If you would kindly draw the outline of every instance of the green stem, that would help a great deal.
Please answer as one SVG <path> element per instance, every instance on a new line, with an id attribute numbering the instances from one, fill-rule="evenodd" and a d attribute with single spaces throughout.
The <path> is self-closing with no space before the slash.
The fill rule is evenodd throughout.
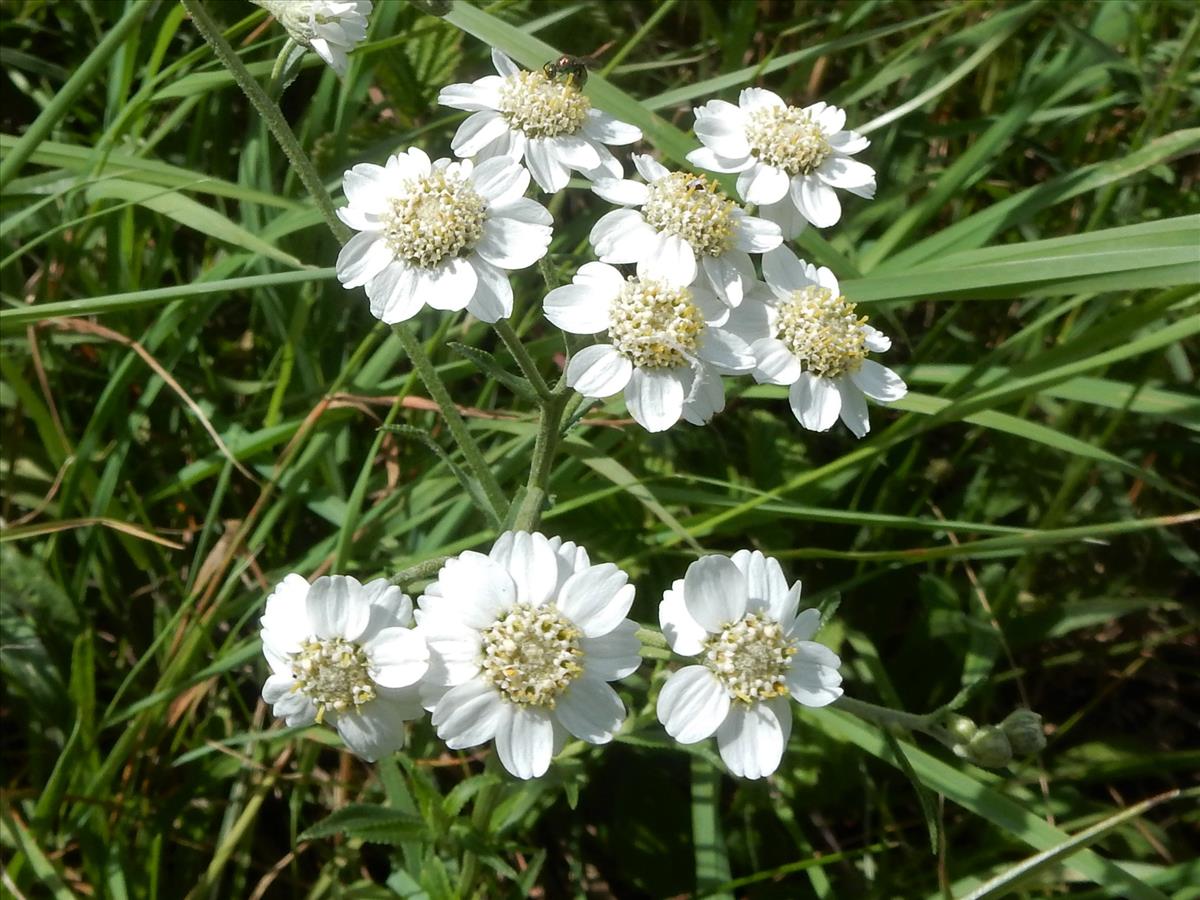
<path id="1" fill-rule="evenodd" d="M 547 487 L 558 441 L 559 431 L 565 409 L 569 400 L 568 394 L 552 393 L 544 403 L 535 440 L 528 481 L 517 512 L 512 523 L 513 530 L 528 531 L 536 527 L 540 520 L 542 508 L 547 496 Z"/>
<path id="2" fill-rule="evenodd" d="M 332 200 L 315 168 L 280 111 L 225 39 L 220 29 L 199 0 L 181 0 L 195 26 L 230 73 L 265 122 L 316 204 L 326 223 L 341 244 L 351 237 L 351 230 L 337 217 Z"/>
<path id="3" fill-rule="evenodd" d="M 899 727 L 909 731 L 925 732 L 933 722 L 930 716 L 914 714 L 881 706 L 842 695 L 833 705 L 869 722 L 884 728 Z"/>
<path id="4" fill-rule="evenodd" d="M 492 325 L 495 330 L 541 401 L 545 402 L 552 397 L 550 388 L 538 369 L 536 362 L 532 357 L 512 326 L 506 319 L 501 319 Z"/>
<path id="5" fill-rule="evenodd" d="M 390 580 L 397 585 L 403 586 L 409 583 L 428 578 L 436 574 L 449 558 L 445 556 L 437 556 L 409 566 L 392 576 Z"/>
<path id="6" fill-rule="evenodd" d="M 392 331 L 396 335 L 433 400 L 438 404 L 449 431 L 462 452 L 468 467 L 481 486 L 497 518 L 504 520 L 509 504 L 500 486 L 479 447 L 470 434 L 445 385 L 415 334 L 406 324 L 392 325 Z"/>

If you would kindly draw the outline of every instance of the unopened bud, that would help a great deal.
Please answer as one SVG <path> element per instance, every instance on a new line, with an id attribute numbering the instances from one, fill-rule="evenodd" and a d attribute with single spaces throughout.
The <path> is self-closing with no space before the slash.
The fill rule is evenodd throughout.
<path id="1" fill-rule="evenodd" d="M 961 747 L 961 755 L 969 761 L 979 766 L 987 768 L 997 768 L 1007 765 L 1012 759 L 1013 749 L 1003 729 L 996 726 L 985 726 L 978 729 L 974 737 Z"/>
<path id="2" fill-rule="evenodd" d="M 1029 709 L 1017 709 L 1004 719 L 1000 726 L 1008 740 L 1015 756 L 1027 756 L 1040 752 L 1046 745 L 1041 716 Z"/>
<path id="3" fill-rule="evenodd" d="M 973 720 L 964 716 L 955 714 L 948 717 L 945 723 L 946 728 L 959 742 L 964 743 L 969 742 L 976 734 L 978 727 Z"/>

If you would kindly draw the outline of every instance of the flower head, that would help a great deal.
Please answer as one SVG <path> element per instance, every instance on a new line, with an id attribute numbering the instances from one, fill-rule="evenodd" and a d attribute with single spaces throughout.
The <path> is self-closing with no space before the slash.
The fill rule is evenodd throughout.
<path id="1" fill-rule="evenodd" d="M 659 267 L 661 260 L 642 260 L 635 276 L 625 277 L 613 266 L 598 262 L 583 264 L 570 284 L 551 291 L 544 300 L 545 316 L 563 330 L 578 334 L 606 333 L 609 342 L 586 347 L 572 357 L 566 371 L 567 383 L 585 397 L 604 398 L 623 391 L 631 416 L 648 431 L 663 431 L 683 417 L 694 424 L 703 424 L 724 407 L 724 391 L 720 375 L 752 371 L 754 363 L 750 345 L 768 334 L 767 309 L 761 302 L 730 310 L 713 293 L 695 283 L 684 286 Z"/>
<path id="2" fill-rule="evenodd" d="M 366 38 L 369 17 L 372 11 L 372 0 L 252 0 L 258 5 L 268 10 L 280 23 L 295 42 L 314 51 L 342 77 L 346 73 L 347 54 Z"/>
<path id="3" fill-rule="evenodd" d="M 777 94 L 757 87 L 742 90 L 737 106 L 715 99 L 696 109 L 695 133 L 705 146 L 688 154 L 688 161 L 709 171 L 738 172 L 737 190 L 744 201 L 758 205 L 762 216 L 781 225 L 784 238 L 793 238 L 803 230 L 805 221 L 823 229 L 837 223 L 842 213 L 835 187 L 871 200 L 875 192 L 875 172 L 868 166 L 849 158 L 870 145 L 867 138 L 845 129 L 845 111 L 820 101 L 804 109 L 787 105 Z"/>
<path id="4" fill-rule="evenodd" d="M 634 155 L 632 160 L 645 182 L 597 177 L 592 190 L 606 200 L 628 207 L 607 213 L 595 225 L 589 237 L 601 261 L 609 263 L 633 263 L 654 259 L 681 284 L 691 284 L 701 271 L 709 287 L 727 306 L 736 307 L 757 282 L 749 253 L 763 253 L 780 245 L 783 236 L 777 224 L 748 214 L 725 194 L 715 182 L 684 172 L 671 172 L 648 156 Z"/>
<path id="5" fill-rule="evenodd" d="M 351 751 L 372 762 L 404 746 L 404 723 L 423 714 L 417 684 L 428 668 L 429 654 L 421 637 L 413 629 L 412 601 L 383 578 L 364 584 L 348 576 L 325 576 L 310 584 L 299 575 L 290 574 L 271 592 L 261 621 L 263 650 L 273 672 L 263 687 L 263 698 L 273 706 L 273 712 L 291 726 L 322 722 L 333 725 Z"/>
<path id="6" fill-rule="evenodd" d="M 624 573 L 612 564 L 592 565 L 584 548 L 536 533 L 505 532 L 486 555 L 469 550 L 449 560 L 418 602 L 418 629 L 427 639 L 431 655 L 430 670 L 422 688 L 437 734 L 454 750 L 494 741 L 501 763 L 517 778 L 542 776 L 570 735 L 595 745 L 609 742 L 625 718 L 624 703 L 607 683 L 630 675 L 640 663 L 636 624 L 625 618 L 635 594 Z"/>
<path id="7" fill-rule="evenodd" d="M 472 112 L 460 126 L 451 144 L 455 155 L 482 160 L 502 156 L 518 162 L 524 160 L 537 184 L 549 194 L 565 188 L 572 169 L 592 178 L 603 176 L 620 179 L 623 169 L 606 145 L 626 145 L 641 139 L 641 131 L 594 108 L 575 78 L 555 76 L 544 70 L 523 70 L 497 49 L 492 51 L 492 59 L 498 73 L 473 82 L 449 85 L 439 93 L 439 104 Z"/>
<path id="8" fill-rule="evenodd" d="M 771 774 L 778 766 L 791 729 L 792 714 L 788 696 L 805 706 L 818 707 L 831 703 L 842 695 L 839 658 L 823 645 L 811 640 L 821 622 L 817 609 L 799 610 L 800 582 L 789 588 L 778 562 L 757 551 L 742 550 L 729 557 L 711 555 L 695 561 L 666 593 L 658 611 L 663 632 L 675 653 L 697 657 L 699 662 L 672 673 L 658 696 L 657 715 L 670 735 L 683 744 L 696 743 L 716 733 L 721 758 L 735 775 L 756 779 Z"/>
<path id="9" fill-rule="evenodd" d="M 359 164 L 344 174 L 344 190 L 350 203 L 337 212 L 345 223 L 359 232 L 342 248 L 337 261 L 338 278 L 346 289 L 365 285 L 372 314 L 388 324 L 406 321 L 427 305 L 438 310 L 467 310 L 483 321 L 494 322 L 511 314 L 513 294 L 506 271 L 530 266 L 544 255 L 551 239 L 551 215 L 539 204 L 523 196 L 530 180 L 527 170 L 505 157 L 479 163 L 442 159 L 432 163 L 423 151 L 413 148 L 389 158 L 386 165 Z"/>
<path id="10" fill-rule="evenodd" d="M 867 358 L 867 353 L 887 351 L 891 340 L 868 323 L 868 316 L 858 314 L 856 305 L 841 294 L 837 279 L 826 267 L 817 268 L 800 260 L 784 246 L 763 256 L 763 274 L 772 295 L 769 314 L 773 324 L 770 337 L 757 341 L 751 349 L 757 360 L 753 375 L 760 382 L 791 386 L 788 398 L 796 418 L 807 429 L 825 432 L 840 418 L 860 438 L 871 430 L 865 396 L 884 403 L 900 399 L 908 392 L 905 383 L 895 372 Z"/>

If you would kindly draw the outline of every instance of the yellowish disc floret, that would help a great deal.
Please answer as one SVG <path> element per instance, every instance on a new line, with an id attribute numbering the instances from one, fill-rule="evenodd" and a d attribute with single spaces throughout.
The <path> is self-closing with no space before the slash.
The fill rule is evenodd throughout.
<path id="1" fill-rule="evenodd" d="M 557 80 L 549 78 L 542 70 L 522 71 L 506 77 L 500 89 L 499 111 L 512 128 L 521 131 L 529 138 L 550 138 L 577 133 L 587 120 L 587 114 L 591 107 L 589 99 L 583 95 L 571 80 Z"/>
<path id="2" fill-rule="evenodd" d="M 649 198 L 642 208 L 643 215 L 648 223 L 658 231 L 677 235 L 685 239 L 697 253 L 718 257 L 730 250 L 734 242 L 736 223 L 734 216 L 736 204 L 727 197 L 715 181 L 686 173 L 673 173 L 648 184 Z"/>
<path id="3" fill-rule="evenodd" d="M 582 672 L 581 632 L 563 617 L 553 605 L 535 607 L 529 604 L 517 604 L 502 618 L 482 632 L 482 668 L 506 699 L 517 704 L 554 708 L 558 697 Z"/>
<path id="4" fill-rule="evenodd" d="M 867 355 L 867 316 L 856 316 L 856 305 L 825 287 L 811 286 L 792 292 L 791 296 L 779 304 L 777 321 L 779 338 L 804 365 L 806 370 L 819 377 L 835 378 L 858 369 Z"/>
<path id="5" fill-rule="evenodd" d="M 385 241 L 394 255 L 420 267 L 432 268 L 451 257 L 469 253 L 481 239 L 487 215 L 487 204 L 465 177 L 436 169 L 427 176 L 409 181 L 404 195 L 390 199 L 390 207 L 383 215 Z"/>
<path id="6" fill-rule="evenodd" d="M 317 722 L 322 721 L 329 710 L 338 713 L 358 709 L 376 697 L 375 685 L 368 673 L 368 661 L 365 651 L 356 643 L 336 637 L 327 639 L 310 638 L 303 643 L 300 650 L 292 655 L 291 662 L 295 683 L 293 690 L 305 694 L 317 708 Z"/>
<path id="7" fill-rule="evenodd" d="M 802 109 L 790 106 L 767 106 L 755 110 L 747 116 L 745 134 L 753 155 L 762 162 L 781 169 L 791 176 L 812 174 L 832 152 L 825 134 L 813 116 Z"/>
<path id="8" fill-rule="evenodd" d="M 694 357 L 706 324 L 688 289 L 675 287 L 656 280 L 629 277 L 613 303 L 610 313 L 609 336 L 613 346 L 638 368 L 649 369 L 673 368 L 689 364 L 689 358 Z"/>
<path id="9" fill-rule="evenodd" d="M 765 616 L 749 613 L 737 622 L 726 625 L 720 633 L 710 636 L 705 643 L 703 661 L 714 673 L 734 699 L 747 704 L 788 695 L 786 678 L 791 658 L 796 652 L 794 643 L 787 639 L 780 624 Z"/>

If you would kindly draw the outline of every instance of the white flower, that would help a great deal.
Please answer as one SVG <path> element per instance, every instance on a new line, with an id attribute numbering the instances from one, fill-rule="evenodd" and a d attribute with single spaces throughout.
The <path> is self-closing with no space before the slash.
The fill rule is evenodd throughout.
<path id="1" fill-rule="evenodd" d="M 713 293 L 697 285 L 681 286 L 656 267 L 660 261 L 647 259 L 638 264 L 636 277 L 625 277 L 614 267 L 597 261 L 581 266 L 571 284 L 553 290 L 543 299 L 546 318 L 563 330 L 577 334 L 607 333 L 608 343 L 590 345 L 572 356 L 566 371 L 567 383 L 586 398 L 605 398 L 622 391 L 631 416 L 650 432 L 664 431 L 682 418 L 701 426 L 724 408 L 724 389 L 720 375 L 750 372 L 755 365 L 750 345 L 770 332 L 766 305 L 750 302 L 731 311 Z"/>
<path id="2" fill-rule="evenodd" d="M 438 735 L 454 750 L 494 741 L 501 763 L 515 776 L 526 779 L 543 775 L 570 735 L 593 744 L 608 743 L 626 718 L 624 703 L 607 683 L 630 675 L 640 664 L 637 624 L 625 618 L 635 594 L 624 573 L 612 564 L 591 565 L 585 549 L 537 533 L 505 532 L 487 555 L 469 551 L 449 560 L 418 602 L 418 629 L 427 639 L 431 656 L 429 675 L 421 686 Z"/>
<path id="3" fill-rule="evenodd" d="M 623 169 L 606 145 L 626 145 L 641 139 L 641 130 L 592 107 L 590 101 L 571 78 L 553 78 L 541 70 L 524 70 L 495 48 L 491 56 L 498 75 L 484 77 L 474 82 L 454 84 L 442 89 L 437 100 L 442 105 L 473 112 L 460 126 L 450 145 L 457 156 L 484 159 L 502 155 L 518 162 L 523 158 L 537 184 L 547 193 L 556 193 L 566 187 L 571 169 L 593 178 L 602 175 L 620 179 Z"/>
<path id="4" fill-rule="evenodd" d="M 705 146 L 688 154 L 689 163 L 717 172 L 738 172 L 737 189 L 744 202 L 758 204 L 760 214 L 782 226 L 784 238 L 793 238 L 803 230 L 805 220 L 821 229 L 839 222 L 842 207 L 834 188 L 840 188 L 867 199 L 875 197 L 875 174 L 872 168 L 849 157 L 870 145 L 864 136 L 844 129 L 845 112 L 821 101 L 803 109 L 787 105 L 777 94 L 760 88 L 748 88 L 741 91 L 738 106 L 716 99 L 695 110 L 694 132 Z"/>
<path id="5" fill-rule="evenodd" d="M 274 588 L 261 619 L 263 650 L 273 672 L 264 685 L 262 696 L 290 726 L 324 722 L 334 726 L 350 751 L 371 762 L 399 749 L 405 741 L 404 723 L 423 714 L 417 684 L 428 668 L 429 653 L 422 638 L 413 629 L 412 601 L 384 578 L 363 584 L 348 576 L 319 577 L 313 584 L 292 573 Z"/>
<path id="6" fill-rule="evenodd" d="M 658 612 L 663 632 L 675 653 L 700 657 L 700 664 L 687 666 L 671 674 L 658 696 L 657 715 L 669 734 L 683 744 L 697 743 L 716 733 L 721 757 L 734 774 L 751 779 L 765 777 L 777 769 L 793 723 L 788 696 L 808 707 L 822 707 L 842 696 L 839 658 L 825 646 L 810 640 L 820 625 L 820 613 L 813 607 L 798 613 L 801 583 L 789 588 L 778 562 L 757 551 L 740 550 L 731 557 L 709 556 L 696 560 L 665 594 Z"/>
<path id="7" fill-rule="evenodd" d="M 871 430 L 865 396 L 883 403 L 899 400 L 908 392 L 905 383 L 894 371 L 866 358 L 868 351 L 883 352 L 891 347 L 890 339 L 868 323 L 868 317 L 856 315 L 856 305 L 841 295 L 837 279 L 829 269 L 805 263 L 783 246 L 763 256 L 763 275 L 774 298 L 771 306 L 772 336 L 755 343 L 752 349 L 757 361 L 753 374 L 756 381 L 791 386 L 788 400 L 797 419 L 807 430 L 826 431 L 840 418 L 859 439 Z"/>
<path id="8" fill-rule="evenodd" d="M 406 321 L 427 305 L 438 310 L 468 310 L 480 320 L 492 323 L 511 314 L 514 295 L 505 270 L 525 268 L 544 256 L 552 236 L 550 215 L 544 207 L 523 195 L 529 184 L 529 172 L 505 157 L 479 163 L 441 159 L 433 163 L 421 149 L 413 148 L 389 158 L 385 167 L 360 163 L 344 174 L 343 187 L 350 204 L 337 212 L 346 224 L 360 232 L 348 241 L 337 258 L 337 276 L 346 289 L 365 285 L 372 314 L 388 324 Z"/>
<path id="9" fill-rule="evenodd" d="M 777 224 L 748 214 L 725 195 L 716 182 L 684 172 L 671 172 L 647 155 L 633 155 L 634 165 L 647 183 L 609 178 L 596 178 L 592 190 L 605 199 L 624 206 L 642 207 L 640 211 L 633 209 L 613 210 L 602 217 L 593 228 L 589 237 L 602 263 L 634 263 L 653 258 L 681 284 L 691 284 L 701 270 L 713 291 L 726 304 L 735 308 L 757 281 L 749 253 L 763 253 L 780 245 L 783 236 Z"/>
<path id="10" fill-rule="evenodd" d="M 252 0 L 258 5 L 268 10 L 285 29 L 294 41 L 313 50 L 341 76 L 345 75 L 347 64 L 347 54 L 365 39 L 373 0 Z"/>

